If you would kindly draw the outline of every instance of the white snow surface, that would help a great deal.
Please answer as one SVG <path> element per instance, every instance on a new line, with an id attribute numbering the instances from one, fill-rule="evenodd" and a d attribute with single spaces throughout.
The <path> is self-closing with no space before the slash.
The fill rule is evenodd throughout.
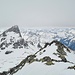
<path id="1" fill-rule="evenodd" d="M 0 50 L 0 72 L 7 71 L 11 68 L 17 65 L 25 58 L 29 55 L 33 54 L 39 50 L 39 48 L 37 48 L 37 44 L 40 43 L 41 47 L 42 45 L 43 47 L 46 42 L 50 42 L 54 40 L 55 39 L 56 39 L 60 40 L 60 36 L 62 38 L 70 36 L 69 37 L 69 38 L 73 38 L 74 40 L 75 36 L 75 29 L 71 28 L 73 29 L 70 28 L 68 29 L 58 29 L 42 30 L 30 30 L 22 31 L 22 37 L 26 40 L 24 41 L 28 41 L 28 48 L 14 49 L 13 50 L 12 45 L 10 46 L 4 50 Z M 13 75 L 75 75 L 75 70 L 66 69 L 68 68 L 66 67 L 72 66 L 75 64 L 61 62 L 57 63 L 59 62 L 53 62 L 56 64 L 49 66 L 48 66 L 41 62 L 34 62 L 30 64 L 26 63 L 24 67 L 16 73 Z M 56 47 L 54 43 L 53 45 L 46 47 L 48 48 L 43 49 L 47 51 L 43 53 L 41 50 L 42 55 L 41 53 L 41 56 L 38 52 L 36 59 L 37 58 L 39 59 L 44 57 L 45 56 L 50 56 L 51 58 L 59 60 L 61 58 L 59 58 L 52 53 L 56 52 L 57 46 Z M 70 53 L 65 50 L 67 53 L 67 57 L 66 55 L 67 60 L 68 60 L 75 63 L 75 53 L 74 51 L 70 51 L 72 52 Z M 13 35 L 16 38 L 14 39 L 16 43 L 16 39 L 17 40 L 21 38 L 16 34 L 13 32 L 6 34 L 8 35 L 6 39 L 8 43 L 10 40 L 10 38 L 12 38 Z M 7 51 L 13 51 L 13 52 L 7 55 L 4 53 Z M 34 45 L 31 45 L 30 42 L 33 42 Z M 0 34 L 2 32 L 1 30 Z"/>
<path id="2" fill-rule="evenodd" d="M 73 66 L 74 64 L 62 62 L 57 63 L 59 62 L 54 62 L 55 64 L 54 65 L 50 65 L 50 66 L 43 64 L 45 63 L 39 62 L 33 62 L 32 64 L 28 64 L 28 63 L 20 70 L 16 73 L 13 75 L 75 75 L 75 71 L 73 70 L 66 69 L 70 66 Z M 46 52 L 40 55 L 38 53 L 36 58 L 38 58 L 39 59 L 44 57 L 45 56 L 50 56 L 51 58 L 59 60 L 61 58 L 56 57 L 58 56 L 53 55 L 54 51 L 55 53 L 57 48 L 55 45 L 54 43 L 52 46 L 48 47 L 44 50 L 46 50 Z M 75 62 L 75 54 L 73 52 L 69 53 L 67 51 L 67 56 L 66 56 L 69 61 Z"/>

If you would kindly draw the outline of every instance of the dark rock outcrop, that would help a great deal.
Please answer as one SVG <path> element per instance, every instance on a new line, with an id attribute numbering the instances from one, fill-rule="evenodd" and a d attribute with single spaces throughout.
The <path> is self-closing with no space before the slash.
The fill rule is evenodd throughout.
<path id="1" fill-rule="evenodd" d="M 5 31 L 2 34 L 0 34 L 0 37 L 1 39 L 0 39 L 1 43 L 0 43 L 0 48 L 1 48 L 1 50 L 4 50 L 6 47 L 9 47 L 9 45 L 12 45 L 13 48 L 16 49 L 16 48 L 23 48 L 23 46 L 25 46 L 25 42 L 24 42 L 24 39 L 22 37 L 20 30 L 19 29 L 19 27 L 17 25 L 13 26 Z M 14 35 L 11 35 L 11 34 L 9 35 L 7 34 L 9 32 L 10 33 L 10 32 L 14 32 Z M 15 36 L 18 36 L 18 38 L 15 37 Z M 9 38 L 7 38 L 9 36 Z M 16 33 L 16 34 L 15 33 Z M 19 39 L 18 38 L 19 38 Z M 9 40 L 9 41 L 8 41 Z M 16 41 L 15 41 L 16 40 Z"/>
<path id="2" fill-rule="evenodd" d="M 6 36 L 7 36 L 6 33 L 8 32 L 12 32 L 12 31 L 16 33 L 19 33 L 19 36 L 22 37 L 18 26 L 16 25 L 14 26 L 13 26 L 2 33 L 1 35 Z"/>
<path id="3" fill-rule="evenodd" d="M 5 54 L 9 54 L 13 52 L 14 51 L 6 51 Z"/>

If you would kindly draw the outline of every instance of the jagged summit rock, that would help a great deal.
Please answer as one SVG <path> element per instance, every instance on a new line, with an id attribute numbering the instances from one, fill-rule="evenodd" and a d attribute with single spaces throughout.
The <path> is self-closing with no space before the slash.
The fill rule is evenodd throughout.
<path id="1" fill-rule="evenodd" d="M 0 36 L 0 46 L 1 50 L 3 50 L 11 45 L 11 47 L 16 49 L 17 48 L 23 48 L 24 44 L 24 40 L 21 35 L 21 33 L 18 26 L 16 25 L 14 26 L 13 26 L 10 28 L 4 31 Z"/>
<path id="2" fill-rule="evenodd" d="M 18 33 L 20 37 L 22 37 L 19 29 L 18 25 L 15 25 L 13 26 L 2 33 L 3 36 L 5 36 L 7 32 L 13 32 Z"/>

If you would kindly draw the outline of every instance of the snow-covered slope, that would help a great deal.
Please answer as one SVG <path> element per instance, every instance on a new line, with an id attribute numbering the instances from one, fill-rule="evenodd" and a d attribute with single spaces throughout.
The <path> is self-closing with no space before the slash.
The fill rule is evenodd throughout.
<path id="1" fill-rule="evenodd" d="M 75 45 L 73 42 L 75 41 L 73 41 L 75 37 L 75 32 L 74 34 L 75 29 L 72 28 L 68 29 L 54 29 L 44 30 L 40 29 L 42 30 L 36 30 L 38 29 L 34 30 L 35 29 L 31 30 L 30 29 L 28 30 L 22 30 L 21 33 L 18 27 L 18 26 L 14 26 L 12 27 L 7 30 L 0 33 L 1 34 L 0 37 L 0 75 L 71 75 L 69 74 L 74 75 L 75 73 L 75 52 L 73 47 L 73 50 L 70 49 L 72 49 L 71 47 Z M 67 41 L 68 40 L 70 41 Z M 69 45 L 66 45 L 67 44 Z"/>
<path id="2" fill-rule="evenodd" d="M 75 62 L 74 64 L 75 60 L 74 61 L 75 57 L 74 51 L 72 51 L 68 48 L 59 42 L 57 41 L 53 41 L 49 43 L 46 43 L 44 46 L 44 47 L 39 50 L 40 51 L 35 52 L 35 54 L 31 54 L 25 57 L 22 61 L 12 68 L 11 67 L 8 71 L 4 72 L 8 74 L 6 75 L 10 74 L 13 75 L 11 74 L 18 75 L 24 75 L 22 74 L 35 75 L 33 74 L 39 75 L 37 74 L 46 75 L 44 74 L 51 75 L 49 74 L 56 75 L 54 74 L 58 75 L 61 75 L 66 74 L 64 75 L 71 74 L 70 72 L 72 72 L 72 75 L 74 75 L 75 73 L 75 71 L 73 70 L 71 70 L 71 68 L 74 69 L 75 69 L 75 68 L 70 67 L 70 66 L 74 66 Z"/>

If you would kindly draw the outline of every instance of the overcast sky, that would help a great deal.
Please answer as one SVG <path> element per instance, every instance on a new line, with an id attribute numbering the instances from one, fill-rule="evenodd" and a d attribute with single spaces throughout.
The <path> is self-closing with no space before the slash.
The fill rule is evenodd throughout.
<path id="1" fill-rule="evenodd" d="M 63 26 L 62 27 L 66 26 L 67 27 L 69 26 L 74 27 L 75 25 L 75 0 L 0 0 L 0 28 L 5 27 L 10 27 L 14 25 L 19 25 L 19 27 L 31 27 L 29 28 L 34 27 L 57 27 L 61 26 L 59 27 Z"/>

